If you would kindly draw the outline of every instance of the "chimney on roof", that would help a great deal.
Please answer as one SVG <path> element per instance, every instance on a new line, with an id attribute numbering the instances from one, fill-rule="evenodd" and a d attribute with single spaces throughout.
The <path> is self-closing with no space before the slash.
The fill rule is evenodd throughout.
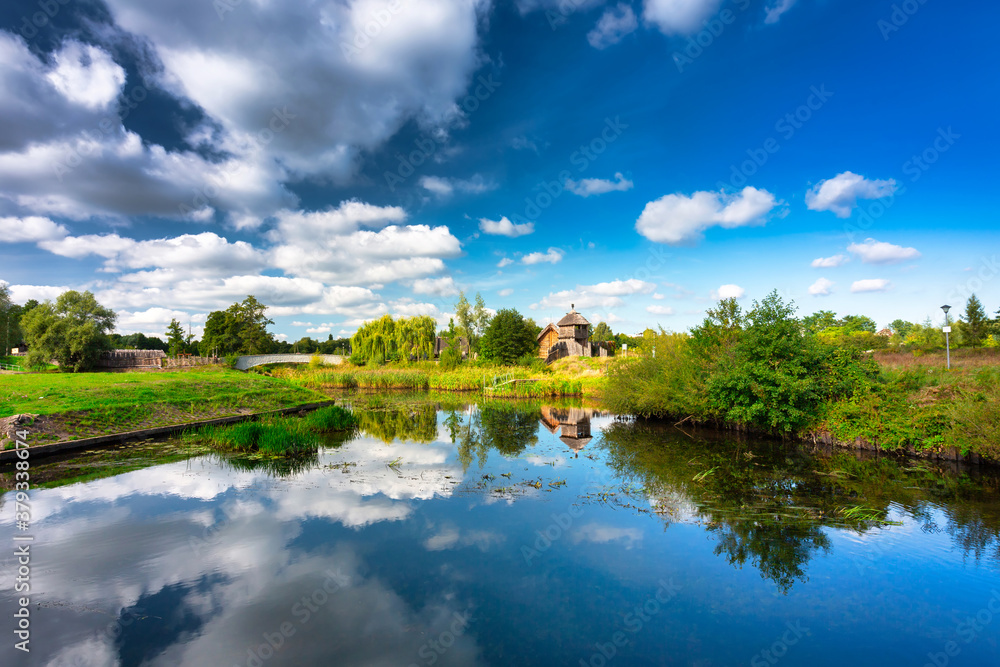
<path id="1" fill-rule="evenodd" d="M 571 310 L 575 310 L 575 304 L 571 304 Z"/>

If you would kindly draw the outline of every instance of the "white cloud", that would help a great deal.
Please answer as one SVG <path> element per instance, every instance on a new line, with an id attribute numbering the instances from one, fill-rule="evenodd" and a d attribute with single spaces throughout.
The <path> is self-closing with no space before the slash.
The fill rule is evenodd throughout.
<path id="1" fill-rule="evenodd" d="M 652 298 L 656 300 L 662 300 L 666 298 L 665 295 L 657 293 L 653 293 L 655 294 L 652 294 Z"/>
<path id="2" fill-rule="evenodd" d="M 795 5 L 796 0 L 775 0 L 766 7 L 766 13 L 764 21 L 765 24 L 774 24 L 778 22 L 781 16 Z"/>
<path id="3" fill-rule="evenodd" d="M 493 235 L 500 235 L 514 238 L 530 234 L 534 232 L 534 224 L 530 222 L 519 224 L 512 223 L 505 215 L 499 221 L 495 221 L 480 217 L 479 228 L 483 233 Z"/>
<path id="4" fill-rule="evenodd" d="M 854 243 L 847 247 L 848 251 L 855 255 L 859 256 L 864 263 L 880 265 L 898 263 L 904 261 L 921 257 L 921 253 L 912 247 L 903 247 L 869 238 L 862 243 Z"/>
<path id="5" fill-rule="evenodd" d="M 69 41 L 63 44 L 62 50 L 54 54 L 55 67 L 46 75 L 49 82 L 69 101 L 92 110 L 104 109 L 117 98 L 126 78 L 124 71 L 107 52 L 93 45 L 85 45 L 75 41 Z"/>
<path id="6" fill-rule="evenodd" d="M 440 197 L 444 198 L 450 196 L 456 191 L 473 194 L 479 194 L 491 191 L 498 187 L 495 182 L 485 180 L 482 176 L 477 174 L 470 179 L 454 179 L 432 176 L 423 176 L 419 182 L 422 187 Z"/>
<path id="7" fill-rule="evenodd" d="M 623 3 L 618 3 L 616 7 L 605 10 L 595 27 L 587 35 L 588 43 L 594 48 L 603 49 L 619 42 L 627 35 L 636 30 L 638 26 L 637 18 L 630 5 Z"/>
<path id="8" fill-rule="evenodd" d="M 622 542 L 625 549 L 631 549 L 633 545 L 642 541 L 643 535 L 641 530 L 633 528 L 625 528 L 593 522 L 582 526 L 572 533 L 572 539 L 575 544 L 583 541 L 598 544 L 617 542 Z"/>
<path id="9" fill-rule="evenodd" d="M 497 268 L 504 268 L 511 265 L 515 263 L 514 260 L 506 257 L 503 257 L 497 264 Z"/>
<path id="10" fill-rule="evenodd" d="M 293 321 L 290 326 L 301 327 L 310 327 L 314 326 L 312 322 L 310 322 Z"/>
<path id="11" fill-rule="evenodd" d="M 441 296 L 450 296 L 459 294 L 459 290 L 451 276 L 446 276 L 439 278 L 427 278 L 415 280 L 412 284 L 412 289 L 415 294 L 423 294 Z"/>
<path id="12" fill-rule="evenodd" d="M 631 189 L 634 185 L 632 181 L 624 178 L 623 173 L 617 172 L 614 180 L 591 178 L 582 180 L 578 182 L 571 180 L 567 180 L 565 184 L 566 189 L 574 194 L 584 197 L 615 191 L 626 191 Z"/>
<path id="13" fill-rule="evenodd" d="M 860 199 L 876 199 L 889 196 L 894 193 L 896 184 L 893 179 L 883 180 L 869 180 L 848 170 L 828 180 L 823 180 L 807 192 L 806 201 L 808 208 L 815 211 L 830 211 L 839 217 L 848 218 Z"/>
<path id="14" fill-rule="evenodd" d="M 883 279 L 867 279 L 855 281 L 852 285 L 851 293 L 880 292 L 885 291 L 891 287 L 890 281 Z"/>
<path id="15" fill-rule="evenodd" d="M 739 299 L 745 297 L 745 289 L 735 284 L 726 284 L 720 286 L 717 290 L 713 290 L 711 294 L 712 299 L 717 300 L 732 298 Z"/>
<path id="16" fill-rule="evenodd" d="M 56 223 L 48 218 L 36 216 L 28 216 L 23 218 L 13 217 L 0 217 L 0 243 L 37 242 L 59 239 L 67 236 L 69 232 L 65 226 Z"/>
<path id="17" fill-rule="evenodd" d="M 381 207 L 357 201 L 348 201 L 335 208 L 313 213 L 282 211 L 277 216 L 277 224 L 266 236 L 276 244 L 269 254 L 271 265 L 291 275 L 306 277 L 328 283 L 373 285 L 427 277 L 444 271 L 443 258 L 457 257 L 461 252 L 461 244 L 445 226 L 409 225 L 390 224 L 406 221 L 406 213 L 400 207 Z"/>
<path id="18" fill-rule="evenodd" d="M 513 294 L 514 290 L 510 288 L 506 288 L 498 291 L 498 295 L 502 297 L 507 297 Z"/>
<path id="19" fill-rule="evenodd" d="M 158 307 L 153 307 L 138 311 L 118 310 L 115 330 L 120 334 L 141 333 L 166 340 L 166 330 L 171 320 L 176 319 L 183 325 L 186 333 L 188 324 L 205 320 L 206 314 L 193 315 L 187 311 Z M 203 326 L 192 326 L 191 331 L 196 337 L 200 337 L 203 332 Z"/>
<path id="20" fill-rule="evenodd" d="M 329 326 L 318 326 L 316 327 L 307 328 L 306 331 L 307 334 L 329 334 L 333 329 Z"/>
<path id="21" fill-rule="evenodd" d="M 527 265 L 531 265 L 541 263 L 550 263 L 555 264 L 561 261 L 564 255 L 563 251 L 556 248 L 549 248 L 546 253 L 536 252 L 530 253 L 521 258 L 521 262 Z"/>
<path id="22" fill-rule="evenodd" d="M 11 284 L 9 287 L 11 298 L 14 303 L 23 304 L 29 300 L 33 299 L 38 301 L 53 300 L 64 292 L 75 288 L 67 286 L 35 285 Z"/>
<path id="23" fill-rule="evenodd" d="M 652 241 L 674 245 L 695 242 L 700 239 L 705 229 L 716 226 L 729 229 L 738 227 L 764 224 L 767 216 L 779 203 L 771 193 L 748 186 L 738 194 L 699 191 L 690 196 L 679 194 L 667 195 L 646 205 L 635 226 L 639 233 Z"/>
<path id="24" fill-rule="evenodd" d="M 815 259 L 811 262 L 811 266 L 815 268 L 836 268 L 850 261 L 848 257 L 842 254 L 838 254 L 833 256 L 825 258 L 819 258 Z"/>
<path id="25" fill-rule="evenodd" d="M 360 151 L 380 146 L 411 118 L 432 127 L 445 126 L 463 116 L 454 101 L 466 91 L 473 72 L 483 62 L 478 50 L 480 19 L 488 4 L 485 0 L 409 0 L 394 13 L 387 12 L 385 2 L 369 1 L 313 3 L 301 7 L 285 3 L 255 2 L 229 6 L 221 25 L 217 11 L 219 4 L 188 1 L 181 6 L 163 6 L 138 0 L 109 0 L 108 6 L 118 25 L 147 41 L 162 65 L 160 83 L 177 95 L 191 99 L 233 136 L 251 136 L 267 126 L 275 104 L 288 109 L 295 118 L 268 143 L 268 153 L 295 174 L 343 177 L 349 174 Z M 375 39 L 366 34 L 379 11 L 390 14 Z"/>
<path id="26" fill-rule="evenodd" d="M 662 315 L 666 316 L 675 314 L 675 310 L 671 307 L 656 305 L 646 306 L 646 311 L 652 314 L 657 315 Z"/>
<path id="27" fill-rule="evenodd" d="M 809 294 L 816 296 L 827 296 L 833 293 L 831 289 L 835 283 L 825 278 L 820 278 L 810 286 L 808 290 Z"/>
<path id="28" fill-rule="evenodd" d="M 565 290 L 549 294 L 531 307 L 532 309 L 545 308 L 556 308 L 568 310 L 570 304 L 575 304 L 578 309 L 599 307 L 610 308 L 621 306 L 624 302 L 621 297 L 638 294 L 648 294 L 655 289 L 655 284 L 635 279 L 618 280 L 590 285 L 578 285 L 572 290 Z"/>
<path id="29" fill-rule="evenodd" d="M 643 16 L 646 22 L 656 25 L 660 31 L 667 35 L 686 34 L 694 33 L 702 27 L 703 21 L 719 8 L 722 0 L 645 0 Z"/>

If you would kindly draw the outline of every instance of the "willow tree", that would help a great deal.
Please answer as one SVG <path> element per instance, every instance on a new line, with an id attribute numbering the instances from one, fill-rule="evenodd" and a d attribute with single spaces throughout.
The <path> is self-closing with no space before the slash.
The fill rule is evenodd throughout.
<path id="1" fill-rule="evenodd" d="M 433 318 L 425 315 L 408 318 L 402 318 L 396 321 L 396 348 L 400 358 L 404 361 L 422 359 L 427 359 L 433 357 L 436 331 L 436 324 Z"/>
<path id="2" fill-rule="evenodd" d="M 353 355 L 358 361 L 379 364 L 394 358 L 396 352 L 395 323 L 390 315 L 386 314 L 379 319 L 363 324 L 354 335 L 351 340 Z"/>

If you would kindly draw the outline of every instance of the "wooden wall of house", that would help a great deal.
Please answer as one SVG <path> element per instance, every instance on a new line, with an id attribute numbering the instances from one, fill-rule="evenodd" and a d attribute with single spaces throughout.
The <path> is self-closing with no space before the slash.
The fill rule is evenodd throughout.
<path id="1" fill-rule="evenodd" d="M 553 329 L 549 329 L 540 340 L 538 356 L 543 359 L 547 358 L 552 346 L 559 342 L 559 335 L 557 331 Z"/>

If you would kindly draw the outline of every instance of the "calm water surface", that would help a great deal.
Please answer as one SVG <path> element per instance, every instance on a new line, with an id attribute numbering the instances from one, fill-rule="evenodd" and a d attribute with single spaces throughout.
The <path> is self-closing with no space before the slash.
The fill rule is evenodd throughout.
<path id="1" fill-rule="evenodd" d="M 813 453 L 773 442 L 747 442 L 607 415 L 593 409 L 525 404 L 417 404 L 362 411 L 363 429 L 294 464 L 200 456 L 86 482 L 33 491 L 32 653 L 28 657 L 12 649 L 12 621 L 6 612 L 0 665 L 190 665 L 214 667 L 280 665 L 914 665 L 1000 665 L 1000 496 L 996 477 L 979 471 L 944 471 L 930 464 Z M 10 552 L 5 546 L 0 597 L 4 610 L 14 609 Z M 1 539 L 11 545 L 14 498 L 7 493 L 0 508 Z M 33 474 L 57 476 L 65 463 L 46 469 L 40 460 Z"/>

